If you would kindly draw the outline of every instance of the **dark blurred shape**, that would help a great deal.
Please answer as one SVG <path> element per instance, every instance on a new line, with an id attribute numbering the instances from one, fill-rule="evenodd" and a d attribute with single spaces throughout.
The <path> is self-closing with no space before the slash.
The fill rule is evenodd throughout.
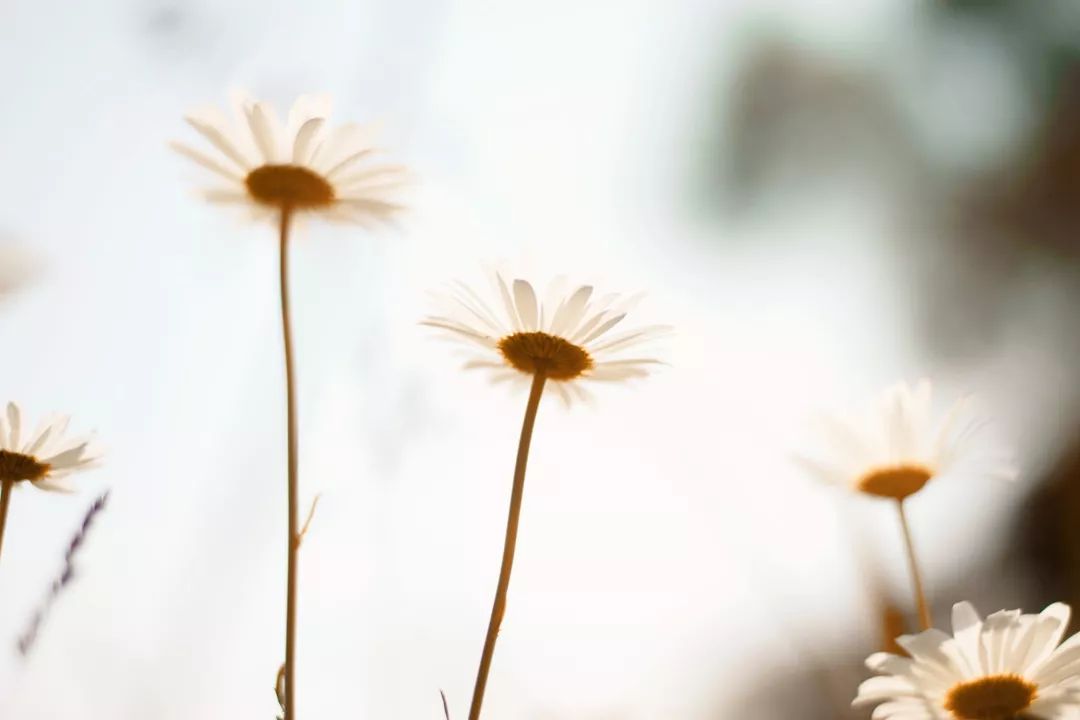
<path id="1" fill-rule="evenodd" d="M 829 663 L 799 657 L 797 670 L 789 666 L 768 668 L 761 672 L 758 683 L 746 689 L 741 700 L 727 701 L 722 709 L 711 714 L 717 720 L 725 720 L 734 717 L 758 720 L 854 720 L 869 717 L 866 708 L 856 709 L 850 707 L 857 685 L 864 676 L 861 672 L 864 656 L 842 652 L 829 656 Z"/>
<path id="2" fill-rule="evenodd" d="M 1029 292 L 1032 268 L 1057 290 L 1058 312 L 1067 320 L 1080 300 L 1080 4 L 1018 0 L 952 0 L 927 4 L 919 21 L 900 29 L 916 47 L 932 42 L 960 48 L 974 39 L 995 49 L 997 61 L 1018 79 L 1025 129 L 983 161 L 963 165 L 935 155 L 919 137 L 920 128 L 900 112 L 902 88 L 892 86 L 889 76 L 836 61 L 775 36 L 748 52 L 734 85 L 724 133 L 712 139 L 702 183 L 712 207 L 732 218 L 799 211 L 829 192 L 831 180 L 860 177 L 889 199 L 898 237 L 904 238 L 895 271 L 909 287 L 928 353 L 944 360 L 976 361 L 996 348 L 996 340 L 1022 292 Z M 987 613 L 1007 606 L 1035 613 L 1054 601 L 1064 601 L 1080 612 L 1080 427 L 1062 429 L 1076 439 L 1015 514 L 1000 557 L 985 567 L 967 567 L 950 587 L 932 588 L 938 624 L 946 628 L 952 599 L 968 598 Z M 844 687 L 849 702 L 861 678 L 862 659 L 876 648 L 857 648 L 845 637 L 841 620 L 833 648 L 818 652 L 828 664 L 763 669 L 759 685 L 747 691 L 743 715 L 760 719 L 868 717 L 869 711 L 854 712 L 838 705 L 831 688 Z M 1046 346 L 1080 383 L 1080 358 L 1069 351 L 1069 338 L 1046 337 Z M 901 613 L 886 603 L 882 619 L 885 638 L 902 628 Z M 928 94 L 917 102 L 961 102 L 957 97 Z M 1000 118 L 970 115 L 973 130 Z M 920 120 L 933 123 L 933 111 Z"/>
<path id="3" fill-rule="evenodd" d="M 186 18 L 184 13 L 176 4 L 164 3 L 148 9 L 144 19 L 144 25 L 147 31 L 154 35 L 172 35 L 182 30 Z"/>
<path id="4" fill-rule="evenodd" d="M 1077 627 L 1077 615 L 1080 611 L 1080 437 L 1076 438 L 1070 450 L 1050 473 L 1047 481 L 1027 501 L 1016 520 L 1014 532 L 1018 539 L 1008 561 L 1028 570 L 1034 608 L 1040 608 L 1056 601 L 1067 602 L 1074 610 L 1071 632 L 1075 632 Z"/>
<path id="5" fill-rule="evenodd" d="M 708 207 L 719 207 L 723 212 L 738 217 L 760 208 L 762 199 L 777 197 L 781 206 L 788 200 L 802 202 L 822 188 L 823 177 L 892 173 L 898 183 L 917 186 L 915 175 L 923 174 L 917 148 L 895 112 L 888 88 L 870 71 L 860 71 L 814 54 L 777 37 L 763 42 L 748 55 L 732 86 L 727 132 L 706 141 L 709 146 L 702 178 Z"/>

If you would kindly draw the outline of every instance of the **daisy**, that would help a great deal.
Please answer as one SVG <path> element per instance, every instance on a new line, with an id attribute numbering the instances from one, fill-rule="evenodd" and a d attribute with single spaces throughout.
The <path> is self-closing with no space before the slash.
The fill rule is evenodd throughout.
<path id="1" fill-rule="evenodd" d="M 623 357 L 621 353 L 670 331 L 667 326 L 649 326 L 612 335 L 611 331 L 622 322 L 636 298 L 621 300 L 615 295 L 593 300 L 593 287 L 584 285 L 570 292 L 562 292 L 557 282 L 552 288 L 547 302 L 540 302 L 531 284 L 519 278 L 508 284 L 498 272 L 491 278 L 500 303 L 498 312 L 467 285 L 459 283 L 450 288 L 447 312 L 426 318 L 422 323 L 444 331 L 477 352 L 467 366 L 489 370 L 494 381 L 511 380 L 530 387 L 517 453 L 500 573 L 470 707 L 469 720 L 479 719 L 498 633 L 503 619 L 515 552 L 527 461 L 537 412 L 545 387 L 552 388 L 569 404 L 572 394 L 583 399 L 587 394 L 578 386 L 581 380 L 616 382 L 646 376 L 659 361 L 648 357 Z"/>
<path id="2" fill-rule="evenodd" d="M 351 123 L 333 129 L 327 125 L 332 102 L 324 96 L 299 96 L 283 123 L 269 104 L 237 97 L 234 124 L 215 108 L 191 113 L 185 119 L 217 150 L 216 157 L 179 142 L 170 143 L 174 149 L 215 174 L 224 184 L 205 191 L 205 197 L 212 202 L 249 207 L 257 217 L 276 217 L 294 212 L 316 213 L 326 219 L 367 224 L 374 220 L 385 220 L 401 208 L 387 199 L 387 194 L 401 186 L 405 170 L 397 165 L 366 165 L 376 151 L 369 141 L 369 132 Z"/>
<path id="3" fill-rule="evenodd" d="M 923 629 L 931 628 L 931 619 L 905 508 L 905 500 L 919 491 L 937 477 L 963 469 L 969 472 L 994 477 L 1013 477 L 1014 471 L 1002 456 L 973 446 L 973 439 L 981 424 L 968 414 L 967 400 L 959 400 L 937 421 L 932 414 L 932 390 L 929 381 L 923 379 L 912 389 L 902 382 L 884 391 L 879 407 L 867 417 L 851 421 L 826 418 L 824 428 L 833 450 L 832 458 L 824 461 L 802 457 L 795 458 L 815 476 L 829 483 L 847 487 L 859 493 L 896 502 L 919 614 Z"/>
<path id="4" fill-rule="evenodd" d="M 1070 608 L 1057 602 L 1038 614 L 1021 614 L 1019 610 L 1000 611 L 983 620 L 970 603 L 962 602 L 953 607 L 953 636 L 936 629 L 896 638 L 910 658 L 880 652 L 868 657 L 867 667 L 881 675 L 862 682 L 853 705 L 876 704 L 873 720 L 1010 720 L 1021 717 L 1054 720 L 1077 717 L 1080 712 L 1080 635 L 1075 635 L 1059 646 L 1069 622 Z"/>
<path id="5" fill-rule="evenodd" d="M 1016 473 L 1005 458 L 974 446 L 973 442 L 982 423 L 968 413 L 969 399 L 958 400 L 939 419 L 932 415 L 932 390 L 930 382 L 923 379 L 912 388 L 903 382 L 887 389 L 882 395 L 879 406 L 869 416 L 848 420 L 825 418 L 824 429 L 833 451 L 828 460 L 799 458 L 800 463 L 817 477 L 829 483 L 844 486 L 866 495 L 902 501 L 922 489 L 932 479 L 965 467 L 973 472 L 1003 478 L 1011 477 Z"/>
<path id="6" fill-rule="evenodd" d="M 237 100 L 235 128 L 219 111 L 209 110 L 190 114 L 186 119 L 220 153 L 216 158 L 181 143 L 172 143 L 176 150 L 217 175 L 225 184 L 204 193 L 209 201 L 248 207 L 255 217 L 276 218 L 278 224 L 279 278 L 286 394 L 287 498 L 288 502 L 285 657 L 276 685 L 285 720 L 296 720 L 295 665 L 298 565 L 298 552 L 303 532 L 299 523 L 298 448 L 293 354 L 288 283 L 288 245 L 291 221 L 295 214 L 314 214 L 326 219 L 367 225 L 376 220 L 386 220 L 401 207 L 385 199 L 388 192 L 399 188 L 405 174 L 400 166 L 364 164 L 375 152 L 362 129 L 352 124 L 330 129 L 327 124 L 331 103 L 324 97 L 302 96 L 295 101 L 284 124 L 268 104 L 244 99 Z"/>
<path id="7" fill-rule="evenodd" d="M 442 299 L 445 309 L 442 314 L 429 316 L 421 323 L 446 331 L 451 338 L 463 342 L 473 354 L 466 367 L 487 370 L 494 382 L 507 381 L 526 387 L 538 376 L 569 405 L 573 399 L 585 400 L 590 396 L 580 382 L 619 382 L 647 376 L 661 361 L 651 357 L 626 357 L 627 351 L 648 343 L 670 332 L 670 326 L 654 325 L 636 328 L 619 333 L 614 332 L 641 296 L 622 298 L 613 294 L 595 298 L 592 286 L 584 285 L 564 292 L 561 281 L 554 282 L 545 301 L 541 301 L 531 283 L 520 278 L 508 283 L 502 274 L 495 272 L 490 275 L 496 302 L 491 305 L 465 283 L 454 283 Z"/>
<path id="8" fill-rule="evenodd" d="M 18 483 L 27 482 L 42 490 L 71 493 L 71 489 L 64 481 L 67 476 L 90 467 L 100 458 L 92 447 L 89 438 L 65 438 L 69 418 L 61 416 L 45 421 L 32 433 L 24 433 L 22 413 L 16 403 L 8 402 L 5 416 L 0 417 L 0 545 L 2 541 L 12 488 Z"/>

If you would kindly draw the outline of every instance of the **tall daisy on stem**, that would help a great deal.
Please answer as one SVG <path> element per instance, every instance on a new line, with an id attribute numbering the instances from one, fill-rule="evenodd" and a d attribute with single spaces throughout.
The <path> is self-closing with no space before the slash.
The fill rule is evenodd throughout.
<path id="1" fill-rule="evenodd" d="M 969 414 L 967 399 L 958 400 L 938 419 L 932 414 L 932 389 L 928 380 L 920 380 L 913 389 L 902 382 L 883 392 L 880 404 L 868 417 L 850 420 L 824 417 L 823 429 L 832 451 L 827 460 L 798 457 L 799 462 L 815 476 L 829 483 L 847 487 L 856 492 L 894 502 L 897 511 L 913 586 L 913 592 L 921 626 L 924 630 L 932 627 L 932 618 L 906 512 L 906 501 L 933 480 L 944 475 L 963 472 L 1009 479 L 1016 473 L 1002 454 L 975 447 L 972 441 L 982 424 Z"/>
<path id="2" fill-rule="evenodd" d="M 332 129 L 327 126 L 331 103 L 324 97 L 300 96 L 292 106 L 284 127 L 269 104 L 243 99 L 236 100 L 235 125 L 215 109 L 189 114 L 185 120 L 217 150 L 217 158 L 181 143 L 172 143 L 173 148 L 216 175 L 225 184 L 203 191 L 208 201 L 247 208 L 255 218 L 272 220 L 278 228 L 280 301 L 285 369 L 288 515 L 285 660 L 278 685 L 285 720 L 296 720 L 296 694 L 295 690 L 298 552 L 300 541 L 296 408 L 293 353 L 288 282 L 288 247 L 291 227 L 298 216 L 308 215 L 366 226 L 391 217 L 401 207 L 387 200 L 387 194 L 401 186 L 405 171 L 399 166 L 365 164 L 375 152 L 364 129 L 351 123 Z"/>
<path id="3" fill-rule="evenodd" d="M 463 342 L 476 354 L 465 366 L 490 371 L 492 381 L 509 381 L 529 388 L 517 453 L 499 577 L 470 706 L 469 720 L 479 719 L 499 629 L 504 615 L 517 540 L 527 461 L 536 417 L 544 390 L 552 390 L 568 403 L 589 398 L 581 382 L 618 382 L 646 376 L 660 361 L 649 357 L 627 357 L 622 353 L 670 332 L 670 327 L 655 325 L 613 334 L 637 298 L 622 300 L 614 294 L 593 300 L 593 287 L 584 285 L 564 294 L 555 285 L 546 302 L 539 301 L 531 283 L 519 278 L 508 284 L 498 272 L 492 278 L 497 301 L 493 307 L 469 286 L 458 282 L 447 291 L 445 313 L 427 317 L 422 323 L 446 332 L 449 338 Z"/>
<path id="4" fill-rule="evenodd" d="M 22 413 L 18 405 L 9 401 L 5 413 L 0 419 L 0 550 L 2 546 L 12 491 L 16 485 L 26 482 L 42 490 L 57 492 L 72 492 L 71 487 L 63 480 L 69 475 L 91 467 L 101 458 L 88 437 L 70 438 L 65 436 L 69 421 L 67 416 L 58 416 L 44 420 L 33 433 L 24 433 Z"/>

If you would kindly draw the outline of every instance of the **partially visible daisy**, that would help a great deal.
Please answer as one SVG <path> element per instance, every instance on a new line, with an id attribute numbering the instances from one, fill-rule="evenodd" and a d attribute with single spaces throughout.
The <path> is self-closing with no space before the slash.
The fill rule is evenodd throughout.
<path id="1" fill-rule="evenodd" d="M 423 324 L 447 331 L 450 337 L 463 342 L 474 353 L 466 367 L 489 371 L 494 382 L 509 381 L 527 387 L 535 375 L 543 374 L 547 385 L 566 402 L 589 397 L 579 381 L 618 382 L 647 376 L 661 361 L 653 357 L 625 354 L 671 332 L 670 325 L 652 325 L 614 332 L 641 296 L 625 298 L 612 294 L 596 298 L 592 286 L 586 285 L 564 290 L 559 281 L 554 282 L 546 300 L 540 300 L 532 284 L 523 279 L 506 280 L 502 274 L 495 272 L 490 275 L 496 301 L 489 303 L 465 283 L 454 283 L 442 299 L 445 308 L 442 313 L 426 317 Z"/>
<path id="2" fill-rule="evenodd" d="M 1059 646 L 1069 622 L 1070 608 L 1057 602 L 1038 614 L 1023 614 L 1018 610 L 996 612 L 983 620 L 970 603 L 962 602 L 953 607 L 953 636 L 936 629 L 896 638 L 910 658 L 880 652 L 868 657 L 867 666 L 881 675 L 862 682 L 853 705 L 876 704 L 873 720 L 1011 720 L 1015 718 L 1039 718 L 1045 720 L 1062 720 L 1080 716 L 1080 635 L 1075 635 Z"/>
<path id="3" fill-rule="evenodd" d="M 69 492 L 73 489 L 64 481 L 70 474 L 89 468 L 101 458 L 88 437 L 69 438 L 65 436 L 70 419 L 63 415 L 44 420 L 33 433 L 26 433 L 19 405 L 9 401 L 4 417 L 0 417 L 0 483 L 11 484 L 25 481 L 43 490 Z"/>
<path id="4" fill-rule="evenodd" d="M 838 418 L 824 418 L 824 432 L 833 452 L 824 460 L 799 457 L 800 463 L 820 479 L 872 496 L 902 500 L 919 491 L 931 480 L 964 465 L 972 471 L 985 476 L 1007 478 L 1016 474 L 1006 454 L 984 447 L 976 447 L 973 441 L 982 423 L 970 415 L 967 398 L 959 400 L 937 419 L 932 414 L 932 391 L 930 381 L 920 380 L 913 388 L 902 382 L 884 391 L 878 407 L 866 416 L 846 421 Z"/>
<path id="5" fill-rule="evenodd" d="M 287 212 L 317 213 L 326 219 L 367 224 L 373 220 L 385 220 L 402 208 L 389 200 L 389 195 L 400 187 L 405 175 L 402 166 L 367 163 L 377 151 L 370 143 L 370 133 L 358 125 L 350 124 L 329 128 L 330 100 L 323 96 L 299 96 L 283 123 L 269 104 L 237 97 L 234 122 L 214 108 L 191 113 L 185 119 L 218 151 L 212 155 L 175 141 L 171 147 L 215 174 L 224 184 L 204 192 L 209 201 L 250 207 L 257 216 L 268 217 Z"/>
<path id="6" fill-rule="evenodd" d="M 69 419 L 63 416 L 46 420 L 32 433 L 24 433 L 23 420 L 19 406 L 9 401 L 5 413 L 0 419 L 0 549 L 2 545 L 12 490 L 16 484 L 28 482 L 43 490 L 63 492 L 72 490 L 63 480 L 72 473 L 91 467 L 99 458 L 99 454 L 93 449 L 89 438 L 69 438 L 65 436 Z"/>
<path id="7" fill-rule="evenodd" d="M 825 418 L 825 429 L 833 452 L 828 460 L 797 458 L 810 472 L 826 482 L 848 487 L 859 493 L 896 501 L 920 621 L 924 629 L 931 628 L 932 620 L 905 508 L 905 500 L 922 489 L 933 479 L 964 466 L 968 472 L 986 477 L 1010 477 L 1015 473 L 1005 454 L 986 447 L 975 447 L 972 441 L 981 424 L 969 415 L 966 400 L 957 401 L 938 421 L 932 414 L 932 392 L 930 382 L 922 379 L 913 389 L 901 383 L 886 390 L 877 409 L 864 418 L 852 421 Z"/>

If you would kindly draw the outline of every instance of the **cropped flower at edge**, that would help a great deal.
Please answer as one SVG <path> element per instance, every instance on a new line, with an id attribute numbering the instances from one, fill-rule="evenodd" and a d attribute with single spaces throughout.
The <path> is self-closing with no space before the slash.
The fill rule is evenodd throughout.
<path id="1" fill-rule="evenodd" d="M 1070 608 L 1061 602 L 1049 606 L 1041 614 L 1021 614 L 1019 610 L 995 612 L 983 621 L 971 604 L 964 602 L 953 607 L 953 636 L 936 629 L 897 638 L 897 642 L 911 657 L 877 653 L 867 658 L 867 666 L 881 675 L 862 682 L 853 705 L 877 704 L 872 716 L 876 720 L 1010 720 L 1017 717 L 1062 720 L 1080 715 L 1080 634 L 1059 645 L 1069 622 Z"/>
<path id="2" fill-rule="evenodd" d="M 932 389 L 929 380 L 920 380 L 913 389 L 903 382 L 884 391 L 879 407 L 867 417 L 854 421 L 826 418 L 824 430 L 832 451 L 827 461 L 798 457 L 800 463 L 819 479 L 872 496 L 902 500 L 920 490 L 931 480 L 952 470 L 962 462 L 981 474 L 1002 477 L 1011 477 L 1016 473 L 1003 456 L 995 456 L 985 449 L 970 447 L 979 424 L 969 413 L 967 400 L 960 399 L 937 421 L 932 414 Z"/>
<path id="3" fill-rule="evenodd" d="M 622 298 L 613 294 L 594 299 L 592 286 L 586 285 L 565 292 L 554 286 L 547 301 L 539 300 L 533 286 L 526 280 L 516 279 L 510 284 L 496 271 L 491 278 L 498 300 L 495 305 L 485 302 L 480 295 L 464 283 L 454 283 L 447 294 L 445 314 L 428 316 L 421 323 L 447 332 L 452 339 L 461 341 L 476 353 L 465 367 L 490 370 L 492 382 L 511 381 L 526 388 L 535 374 L 543 372 L 549 386 L 568 404 L 574 399 L 585 400 L 589 394 L 578 381 L 619 382 L 648 375 L 661 361 L 651 357 L 626 357 L 623 353 L 669 333 L 671 328 L 665 325 L 650 325 L 612 335 L 612 331 L 622 322 L 638 297 Z"/>
<path id="4" fill-rule="evenodd" d="M 13 402 L 8 403 L 5 416 L 0 417 L 0 481 L 7 483 L 29 482 L 42 490 L 64 492 L 70 492 L 71 488 L 62 480 L 72 473 L 89 468 L 98 461 L 100 456 L 92 447 L 89 438 L 65 438 L 69 417 L 60 416 L 44 421 L 33 433 L 24 434 L 23 420 L 20 408 Z"/>
<path id="5" fill-rule="evenodd" d="M 385 220 L 402 208 L 389 200 L 387 195 L 400 187 L 406 174 L 400 165 L 365 165 L 376 150 L 369 142 L 369 132 L 354 123 L 331 129 L 327 126 L 332 102 L 327 97 L 302 95 L 294 102 L 284 126 L 270 105 L 244 98 L 236 100 L 236 123 L 232 123 L 219 110 L 209 109 L 189 114 L 185 119 L 219 151 L 216 158 L 180 142 L 170 143 L 173 148 L 224 180 L 226 185 L 204 191 L 208 201 L 251 207 L 256 217 L 274 218 L 282 209 L 300 213 L 315 213 L 324 219 L 368 225 L 373 220 Z"/>

